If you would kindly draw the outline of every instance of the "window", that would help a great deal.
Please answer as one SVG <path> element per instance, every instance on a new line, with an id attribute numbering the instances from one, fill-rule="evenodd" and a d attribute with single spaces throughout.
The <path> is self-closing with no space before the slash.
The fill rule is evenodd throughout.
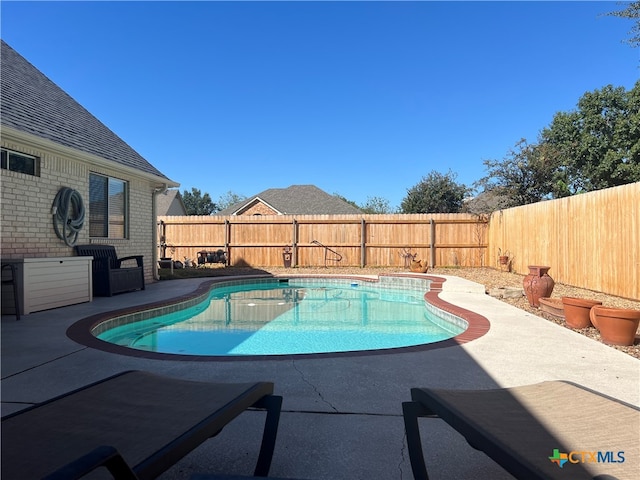
<path id="1" fill-rule="evenodd" d="M 89 180 L 89 237 L 116 238 L 126 238 L 128 234 L 128 187 L 127 182 L 101 175 L 91 173 Z"/>
<path id="2" fill-rule="evenodd" d="M 9 150 L 3 148 L 0 150 L 1 154 L 1 168 L 17 172 L 35 176 L 39 176 L 39 164 L 40 166 L 39 158 L 29 155 Z"/>

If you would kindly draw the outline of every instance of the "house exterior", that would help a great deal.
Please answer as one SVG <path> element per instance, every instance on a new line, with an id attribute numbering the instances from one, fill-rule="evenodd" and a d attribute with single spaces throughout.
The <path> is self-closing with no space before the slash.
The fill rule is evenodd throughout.
<path id="1" fill-rule="evenodd" d="M 187 215 L 186 207 L 183 202 L 182 197 L 178 189 L 169 189 L 158 194 L 156 198 L 157 204 L 157 208 L 156 210 L 157 216 L 183 216 Z"/>
<path id="2" fill-rule="evenodd" d="M 74 248 L 58 236 L 54 224 L 54 200 L 61 189 L 68 188 L 76 194 L 70 217 L 80 224 L 74 244 L 107 244 L 115 246 L 118 256 L 144 255 L 145 281 L 153 281 L 156 274 L 157 257 L 156 199 L 164 190 L 180 185 L 169 179 L 6 43 L 1 41 L 1 112 L 0 129 L 2 157 L 1 179 L 1 260 L 46 257 L 74 257 Z M 85 215 L 82 224 L 80 212 L 83 207 Z"/>
<path id="3" fill-rule="evenodd" d="M 286 188 L 274 188 L 266 190 L 256 195 L 216 213 L 218 215 L 318 215 L 363 214 L 361 210 L 338 197 L 327 193 L 313 185 L 293 185 Z"/>

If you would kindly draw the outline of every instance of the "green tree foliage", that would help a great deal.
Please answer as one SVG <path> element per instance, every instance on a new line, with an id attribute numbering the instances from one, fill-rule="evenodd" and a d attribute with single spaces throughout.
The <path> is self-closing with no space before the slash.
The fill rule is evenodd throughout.
<path id="1" fill-rule="evenodd" d="M 241 195 L 237 194 L 231 191 L 229 191 L 220 196 L 217 203 L 218 211 L 223 210 L 244 200 L 248 197 Z"/>
<path id="2" fill-rule="evenodd" d="M 469 190 L 465 185 L 456 183 L 457 175 L 450 171 L 446 174 L 442 174 L 436 171 L 432 171 L 427 176 L 423 177 L 419 183 L 408 190 L 407 195 L 401 203 L 400 209 L 402 213 L 459 213 L 462 209 L 463 201 Z"/>
<path id="3" fill-rule="evenodd" d="M 634 47 L 640 46 L 640 1 L 635 1 L 628 4 L 625 9 L 618 11 L 612 12 L 608 15 L 635 20 L 635 22 L 630 32 L 631 37 L 627 40 L 630 45 Z"/>
<path id="4" fill-rule="evenodd" d="M 196 188 L 192 188 L 191 193 L 186 190 L 182 193 L 182 198 L 188 215 L 210 215 L 218 210 L 217 206 L 212 201 L 208 193 L 202 194 L 200 190 Z"/>
<path id="5" fill-rule="evenodd" d="M 389 204 L 388 200 L 382 197 L 375 196 L 373 197 L 367 197 L 367 200 L 365 204 L 359 207 L 364 213 L 369 214 L 389 214 L 393 213 L 393 211 Z"/>
<path id="6" fill-rule="evenodd" d="M 582 192 L 596 190 L 640 181 L 640 80 L 630 91 L 609 85 L 599 90 L 585 93 L 580 99 L 576 111 L 560 112 L 555 115 L 551 124 L 541 132 L 539 148 L 543 149 L 547 162 L 555 166 L 554 175 L 549 191 L 555 198 Z"/>
<path id="7" fill-rule="evenodd" d="M 491 192 L 492 197 L 499 199 L 500 208 L 505 208 L 538 202 L 548 197 L 550 185 L 555 166 L 548 161 L 548 157 L 544 153 L 547 149 L 536 145 L 528 144 L 524 138 L 516 143 L 514 148 L 510 150 L 505 158 L 501 160 L 487 160 L 483 162 L 489 174 L 476 182 L 475 186 L 482 189 L 486 192 Z"/>
<path id="8" fill-rule="evenodd" d="M 599 90 L 586 93 L 579 99 L 576 110 L 556 113 L 551 124 L 541 131 L 537 144 L 529 144 L 522 138 L 503 160 L 485 160 L 487 175 L 473 185 L 484 190 L 482 194 L 491 194 L 491 201 L 485 204 L 506 208 L 535 202 L 548 198 L 558 198 L 576 194 L 640 181 L 640 81 L 628 92 L 622 87 L 607 86 Z M 483 208 L 480 204 L 473 208 Z"/>

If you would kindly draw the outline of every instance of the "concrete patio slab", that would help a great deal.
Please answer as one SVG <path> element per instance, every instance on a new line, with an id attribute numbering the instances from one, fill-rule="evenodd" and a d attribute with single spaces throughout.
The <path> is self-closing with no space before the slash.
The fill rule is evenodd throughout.
<path id="1" fill-rule="evenodd" d="M 424 351 L 402 351 L 380 355 L 249 360 L 214 362 L 159 360 L 107 353 L 81 345 L 66 337 L 66 329 L 76 321 L 93 314 L 178 296 L 195 290 L 202 280 L 166 281 L 148 285 L 146 290 L 24 316 L 19 322 L 12 316 L 2 316 L 2 415 L 7 414 L 127 369 L 140 369 L 183 378 L 236 382 L 266 380 L 275 382 L 276 393 L 284 396 L 281 426 L 271 471 L 272 476 L 314 479 L 412 479 L 404 434 L 400 403 L 409 399 L 411 387 L 488 388 L 519 385 L 564 378 L 638 406 L 640 402 L 640 361 L 607 346 L 485 295 L 483 286 L 448 276 L 439 298 L 487 317 L 491 325 L 488 334 L 463 345 Z M 258 451 L 256 441 L 262 420 L 257 412 L 247 412 L 225 428 L 221 434 L 190 454 L 160 478 L 167 480 L 185 479 L 195 472 L 250 474 Z M 502 479 L 511 477 L 485 455 L 472 449 L 460 435 L 437 419 L 423 419 L 424 450 L 432 479 Z"/>

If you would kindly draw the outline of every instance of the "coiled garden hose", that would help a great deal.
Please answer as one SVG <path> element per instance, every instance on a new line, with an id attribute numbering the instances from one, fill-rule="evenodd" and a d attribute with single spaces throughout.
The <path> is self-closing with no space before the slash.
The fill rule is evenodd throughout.
<path id="1" fill-rule="evenodd" d="M 62 187 L 58 192 L 54 200 L 52 207 L 54 229 L 58 237 L 65 242 L 67 246 L 72 247 L 76 244 L 80 230 L 84 227 L 85 209 L 81 195 L 76 190 L 66 187 Z"/>

